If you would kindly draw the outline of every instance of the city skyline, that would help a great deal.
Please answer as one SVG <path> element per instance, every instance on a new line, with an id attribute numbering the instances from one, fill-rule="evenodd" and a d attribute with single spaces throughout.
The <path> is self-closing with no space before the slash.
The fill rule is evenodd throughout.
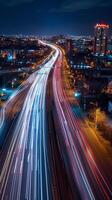
<path id="1" fill-rule="evenodd" d="M 57 0 L 53 1 L 47 0 L 46 2 L 42 1 L 28 0 L 18 0 L 14 1 L 12 0 L 8 1 L 4 1 L 0 0 L 0 34 L 38 34 L 49 35 L 58 34 L 89 35 L 94 33 L 94 28 L 93 28 L 96 23 L 106 23 L 111 24 L 111 15 L 112 3 L 110 0 L 104 1 L 97 0 L 93 2 L 86 0 L 75 1 L 71 0 L 67 1 L 61 1 Z"/>
<path id="2" fill-rule="evenodd" d="M 0 200 L 112 200 L 112 38 L 111 19 L 112 1 L 108 0 L 51 0 L 0 0 Z"/>

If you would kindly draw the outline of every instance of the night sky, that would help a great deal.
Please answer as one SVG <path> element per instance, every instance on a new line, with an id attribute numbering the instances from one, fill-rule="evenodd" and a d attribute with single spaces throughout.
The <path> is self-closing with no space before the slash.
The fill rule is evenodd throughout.
<path id="1" fill-rule="evenodd" d="M 96 23 L 104 22 L 111 24 L 112 20 L 112 0 L 51 0 L 53 1 L 47 0 L 0 0 L 0 34 L 44 34 L 42 35 L 49 34 L 63 34 L 84 35 L 88 35 L 93 33 L 93 28 Z"/>

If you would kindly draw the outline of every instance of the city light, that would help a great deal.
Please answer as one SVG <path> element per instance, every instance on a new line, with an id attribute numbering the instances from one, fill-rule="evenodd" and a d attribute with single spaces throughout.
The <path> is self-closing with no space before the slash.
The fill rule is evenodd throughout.
<path id="1" fill-rule="evenodd" d="M 106 1 L 96 0 L 92 2 L 88 0 L 56 0 L 52 1 L 20 0 L 1 0 L 0 19 L 0 102 L 0 200 L 112 200 L 112 50 L 111 15 L 112 5 L 111 0 Z"/>
<path id="2" fill-rule="evenodd" d="M 96 24 L 95 28 L 109 28 L 109 25 L 107 24 Z"/>
<path id="3" fill-rule="evenodd" d="M 6 88 L 3 88 L 2 91 L 6 91 Z"/>
<path id="4" fill-rule="evenodd" d="M 79 96 L 80 98 L 81 94 L 80 92 L 76 92 L 75 91 L 74 96 L 78 98 Z"/>

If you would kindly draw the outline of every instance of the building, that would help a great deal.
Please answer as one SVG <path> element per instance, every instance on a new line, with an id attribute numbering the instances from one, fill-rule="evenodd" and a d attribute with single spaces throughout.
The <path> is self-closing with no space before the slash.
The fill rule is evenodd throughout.
<path id="1" fill-rule="evenodd" d="M 112 55 L 112 36 L 111 36 L 108 41 L 108 53 Z"/>
<path id="2" fill-rule="evenodd" d="M 105 24 L 96 24 L 95 28 L 95 32 L 94 47 L 94 53 L 100 55 L 105 55 L 107 52 L 108 39 L 108 35 L 109 25 Z"/>
<path id="3" fill-rule="evenodd" d="M 66 52 L 69 53 L 73 51 L 73 40 L 71 39 L 67 39 L 66 46 Z"/>
<path id="4" fill-rule="evenodd" d="M 93 38 L 89 36 L 90 37 L 86 36 L 84 37 L 82 37 L 76 40 L 76 39 L 73 40 L 74 50 L 81 52 L 83 52 L 88 49 L 91 51 L 93 50 Z"/>

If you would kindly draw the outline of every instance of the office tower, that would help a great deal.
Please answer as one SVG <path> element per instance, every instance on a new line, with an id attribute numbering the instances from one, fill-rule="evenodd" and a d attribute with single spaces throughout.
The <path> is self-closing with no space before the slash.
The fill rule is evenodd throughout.
<path id="1" fill-rule="evenodd" d="M 95 32 L 94 47 L 94 53 L 99 55 L 103 55 L 107 53 L 107 47 L 108 39 L 108 35 L 109 25 L 105 24 L 96 24 L 95 28 Z"/>

